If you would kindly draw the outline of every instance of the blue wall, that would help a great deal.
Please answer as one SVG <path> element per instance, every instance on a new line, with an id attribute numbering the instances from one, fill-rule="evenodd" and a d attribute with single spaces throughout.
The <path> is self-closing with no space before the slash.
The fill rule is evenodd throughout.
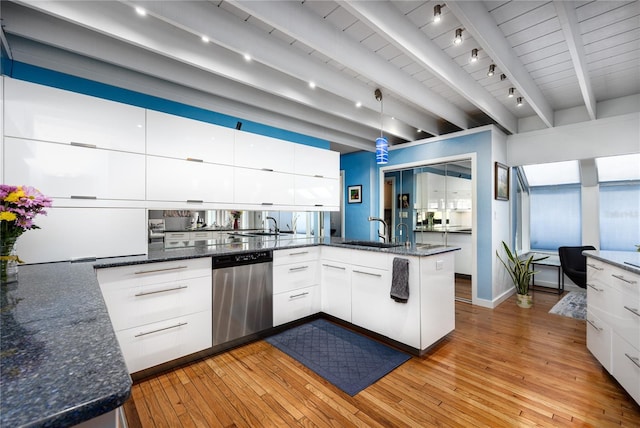
<path id="1" fill-rule="evenodd" d="M 476 178 L 477 194 L 476 207 L 478 227 L 474 232 L 477 238 L 477 290 L 478 298 L 492 300 L 492 264 L 493 260 L 492 243 L 492 214 L 493 186 L 492 179 L 493 163 L 491 149 L 491 131 L 487 130 L 479 133 L 461 136 L 390 151 L 387 166 L 391 166 L 443 158 L 472 153 L 476 153 L 477 171 Z M 371 193 L 370 200 L 357 207 L 352 204 L 345 204 L 345 228 L 347 237 L 361 239 L 372 239 L 376 237 L 374 229 L 367 224 L 366 218 L 370 215 L 378 216 L 379 180 L 379 168 L 375 163 L 375 154 L 367 152 L 343 155 L 340 166 L 345 170 L 345 186 L 363 183 L 363 194 Z M 365 183 L 369 183 L 369 188 L 365 193 L 364 188 Z"/>
<path id="2" fill-rule="evenodd" d="M 1 71 L 10 77 L 31 82 L 123 103 L 214 124 L 235 129 L 237 122 L 242 122 L 242 131 L 253 133 L 325 149 L 330 149 L 329 141 L 269 126 L 243 119 L 164 99 L 66 74 L 3 58 Z"/>

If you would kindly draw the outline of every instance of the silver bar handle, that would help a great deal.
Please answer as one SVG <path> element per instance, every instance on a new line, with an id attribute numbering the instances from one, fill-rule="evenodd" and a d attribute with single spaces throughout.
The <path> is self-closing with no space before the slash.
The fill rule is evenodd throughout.
<path id="1" fill-rule="evenodd" d="M 77 142 L 72 141 L 71 140 L 70 145 L 78 147 L 88 148 L 92 148 L 94 149 L 98 147 L 94 144 L 90 144 Z"/>
<path id="2" fill-rule="evenodd" d="M 637 282 L 638 281 L 633 281 L 625 279 L 622 275 L 618 275 L 612 274 L 613 277 L 618 279 L 626 283 L 631 284 L 636 284 Z"/>
<path id="3" fill-rule="evenodd" d="M 87 195 L 71 195 L 70 198 L 73 199 L 78 199 L 93 200 L 97 199 L 97 196 Z"/>
<path id="4" fill-rule="evenodd" d="M 600 289 L 591 284 L 587 283 L 586 285 L 590 288 L 594 289 L 596 291 L 600 292 L 604 291 L 604 289 Z"/>
<path id="5" fill-rule="evenodd" d="M 346 268 L 341 266 L 337 266 L 328 264 L 323 264 L 323 266 L 337 269 L 346 270 Z"/>
<path id="6" fill-rule="evenodd" d="M 640 317 L 640 311 L 638 309 L 627 307 L 629 306 L 623 306 L 625 309 L 631 312 L 635 315 Z"/>
<path id="7" fill-rule="evenodd" d="M 202 163 L 204 161 L 201 159 L 194 158 L 188 157 L 186 159 L 187 161 L 196 162 Z"/>
<path id="8" fill-rule="evenodd" d="M 290 299 L 296 298 L 303 297 L 309 294 L 309 292 L 304 292 L 302 293 L 301 293 L 294 295 L 289 296 Z"/>
<path id="9" fill-rule="evenodd" d="M 164 268 L 151 270 L 139 271 L 133 273 L 137 275 L 140 274 L 155 273 L 160 272 L 178 270 L 185 269 L 188 267 L 183 265 L 182 265 L 180 266 L 172 267 L 168 268 Z"/>
<path id="10" fill-rule="evenodd" d="M 380 274 L 373 273 L 362 271 L 357 270 L 353 270 L 353 272 L 358 273 L 369 275 L 371 276 L 382 277 L 382 275 Z"/>
<path id="11" fill-rule="evenodd" d="M 301 252 L 297 252 L 289 253 L 289 256 L 298 255 L 308 254 L 310 252 L 306 251 L 299 251 Z"/>
<path id="12" fill-rule="evenodd" d="M 600 271 L 604 270 L 604 268 L 603 268 L 591 263 L 587 263 L 588 266 Z"/>
<path id="13" fill-rule="evenodd" d="M 592 320 L 587 319 L 587 321 L 592 327 L 598 331 L 602 331 L 603 329 L 595 325 L 596 324 L 591 321 Z"/>
<path id="14" fill-rule="evenodd" d="M 268 172 L 272 172 L 275 171 L 271 168 L 261 168 L 262 171 Z"/>
<path id="15" fill-rule="evenodd" d="M 180 327 L 189 324 L 186 322 L 180 322 L 180 323 L 170 326 L 150 331 L 146 332 L 142 332 L 134 336 L 135 337 L 139 337 L 159 332 L 171 329 Z"/>
<path id="16" fill-rule="evenodd" d="M 625 356 L 633 362 L 636 366 L 640 368 L 640 358 L 630 356 L 629 354 L 625 353 Z"/>
<path id="17" fill-rule="evenodd" d="M 134 295 L 136 297 L 138 297 L 150 295 L 172 291 L 180 290 L 188 288 L 188 286 L 179 286 L 177 287 L 176 287 L 165 289 L 148 292 L 141 292 Z"/>
<path id="18" fill-rule="evenodd" d="M 309 266 L 305 265 L 306 266 L 302 266 L 290 268 L 289 269 L 290 272 L 304 270 L 309 268 Z"/>
<path id="19" fill-rule="evenodd" d="M 324 176 L 319 174 L 315 174 L 314 177 L 319 178 L 324 178 Z"/>
<path id="20" fill-rule="evenodd" d="M 274 204 L 271 202 L 262 202 L 261 205 L 266 206 L 270 206 Z"/>
<path id="21" fill-rule="evenodd" d="M 190 199 L 186 200 L 186 203 L 199 203 L 199 204 L 203 203 L 203 200 L 195 200 Z"/>

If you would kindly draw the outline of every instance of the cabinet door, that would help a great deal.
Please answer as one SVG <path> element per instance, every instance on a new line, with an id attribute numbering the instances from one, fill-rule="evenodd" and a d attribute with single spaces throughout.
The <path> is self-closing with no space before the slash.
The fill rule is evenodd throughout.
<path id="1" fill-rule="evenodd" d="M 290 291 L 274 295 L 273 304 L 273 318 L 274 326 L 276 326 L 300 319 L 319 312 L 320 308 L 320 297 L 319 286 L 314 286 Z"/>
<path id="2" fill-rule="evenodd" d="M 28 183 L 50 197 L 85 197 L 101 199 L 145 200 L 145 159 L 144 155 L 61 144 L 11 138 L 6 137 L 5 142 L 5 180 L 10 183 Z"/>
<path id="3" fill-rule="evenodd" d="M 235 168 L 234 175 L 234 186 L 235 202 L 243 204 L 274 205 L 294 205 L 294 175 L 243 168 Z"/>
<path id="4" fill-rule="evenodd" d="M 352 322 L 351 266 L 347 264 L 331 260 L 322 260 L 321 265 L 321 311 L 348 322 Z"/>
<path id="5" fill-rule="evenodd" d="M 318 209 L 339 208 L 339 180 L 331 178 L 324 178 L 305 176 L 300 176 L 296 175 L 294 180 L 295 184 L 295 205 L 302 207 L 312 207 Z"/>
<path id="6" fill-rule="evenodd" d="M 616 379 L 636 402 L 640 404 L 640 350 L 626 341 L 616 333 L 614 332 L 612 336 L 612 374 Z"/>
<path id="7" fill-rule="evenodd" d="M 220 126 L 169 114 L 147 110 L 147 154 L 183 159 L 189 158 L 202 160 L 206 162 L 229 165 L 233 165 L 233 149 L 235 130 Z"/>
<path id="8" fill-rule="evenodd" d="M 318 261 L 300 261 L 302 262 L 283 265 L 277 265 L 273 267 L 273 290 L 274 294 L 282 292 L 294 290 L 307 287 L 318 284 Z"/>
<path id="9" fill-rule="evenodd" d="M 375 332 L 385 335 L 387 335 L 387 326 L 390 321 L 386 314 L 390 302 L 395 302 L 389 298 L 391 280 L 391 276 L 389 271 L 360 266 L 352 266 L 351 282 L 352 286 L 352 323 Z M 385 314 L 385 316 L 380 316 L 380 314 Z"/>
<path id="10" fill-rule="evenodd" d="M 53 142 L 68 143 L 73 142 L 94 145 L 98 147 L 145 154 L 145 109 L 59 89 L 5 77 L 5 135 L 22 138 Z"/>
<path id="11" fill-rule="evenodd" d="M 292 173 L 294 172 L 294 143 L 260 135 L 236 130 L 234 152 L 234 161 L 236 166 L 250 168 Z"/>
<path id="12" fill-rule="evenodd" d="M 54 207 L 47 210 L 49 215 L 37 217 L 35 222 L 41 228 L 24 233 L 17 242 L 17 252 L 26 263 L 40 263 L 73 260 L 74 259 L 110 257 L 143 254 L 147 252 L 147 236 L 146 209 L 136 208 L 58 208 Z"/>
<path id="13" fill-rule="evenodd" d="M 448 233 L 447 240 L 448 245 L 460 247 L 462 249 L 454 252 L 455 264 L 455 272 L 461 274 L 472 275 L 473 254 L 473 250 L 471 242 L 471 234 L 463 233 Z"/>
<path id="14" fill-rule="evenodd" d="M 147 199 L 159 201 L 178 201 L 183 202 L 187 201 L 200 202 L 233 202 L 233 167 L 206 163 L 157 157 L 153 156 L 147 156 Z"/>
<path id="15" fill-rule="evenodd" d="M 588 310 L 587 315 L 586 333 L 587 347 L 591 353 L 595 356 L 603 367 L 610 373 L 612 372 L 611 358 L 612 340 L 612 334 L 610 326 L 603 321 L 598 317 Z"/>
<path id="16" fill-rule="evenodd" d="M 304 175 L 328 178 L 339 178 L 340 172 L 339 157 L 339 153 L 333 151 L 300 144 L 294 144 L 295 168 L 295 173 L 299 175 Z"/>
<path id="17" fill-rule="evenodd" d="M 420 285 L 421 312 L 420 325 L 420 347 L 424 350 L 455 329 L 455 284 L 454 261 L 454 252 L 449 252 L 420 258 L 420 278 L 425 279 Z"/>

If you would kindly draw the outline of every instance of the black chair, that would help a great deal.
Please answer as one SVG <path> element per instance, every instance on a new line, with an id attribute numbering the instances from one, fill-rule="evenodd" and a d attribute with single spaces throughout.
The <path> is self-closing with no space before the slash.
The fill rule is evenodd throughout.
<path id="1" fill-rule="evenodd" d="M 595 247 L 591 246 L 563 246 L 558 248 L 558 252 L 562 270 L 563 270 L 562 283 L 562 287 L 564 290 L 564 273 L 577 285 L 582 288 L 586 288 L 586 257 L 581 253 L 586 250 L 595 250 Z"/>

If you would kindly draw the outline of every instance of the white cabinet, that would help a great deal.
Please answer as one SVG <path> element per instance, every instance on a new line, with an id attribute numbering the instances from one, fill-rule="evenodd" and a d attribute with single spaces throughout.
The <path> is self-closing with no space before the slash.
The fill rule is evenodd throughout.
<path id="1" fill-rule="evenodd" d="M 41 228 L 22 235 L 17 242 L 17 252 L 26 263 L 39 263 L 71 260 L 76 259 L 110 257 L 143 254 L 147 253 L 147 233 L 146 210 L 142 208 L 92 208 L 54 207 L 47 209 L 48 215 L 37 217 L 36 224 Z"/>
<path id="2" fill-rule="evenodd" d="M 300 248 L 274 251 L 273 270 L 273 321 L 276 326 L 312 315 L 320 311 L 320 292 L 318 268 L 319 247 L 306 247 Z"/>
<path id="3" fill-rule="evenodd" d="M 432 256 L 420 258 L 420 291 L 421 313 L 420 323 L 421 349 L 425 350 L 455 329 L 455 294 L 454 251 L 437 254 Z"/>
<path id="4" fill-rule="evenodd" d="M 75 146 L 71 145 L 5 137 L 5 180 L 10 183 L 26 183 L 37 188 L 49 197 L 60 198 L 75 198 L 135 200 L 145 200 L 145 155 Z"/>
<path id="5" fill-rule="evenodd" d="M 340 192 L 338 179 L 303 176 L 296 175 L 294 180 L 295 190 L 295 205 L 300 207 L 333 208 L 339 208 L 340 203 L 339 198 Z"/>
<path id="6" fill-rule="evenodd" d="M 472 275 L 473 251 L 473 247 L 471 243 L 471 239 L 472 237 L 470 233 L 460 233 L 452 232 L 447 234 L 447 245 L 458 247 L 461 249 L 455 252 L 455 272 L 461 274 Z"/>
<path id="7" fill-rule="evenodd" d="M 318 148 L 301 144 L 294 144 L 294 154 L 295 174 L 302 175 L 339 179 L 340 163 L 339 153 L 332 151 Z"/>
<path id="8" fill-rule="evenodd" d="M 147 110 L 147 154 L 183 159 L 197 159 L 210 163 L 233 165 L 234 148 L 234 136 L 236 131 L 233 129 L 151 110 Z"/>
<path id="9" fill-rule="evenodd" d="M 241 131 L 237 131 L 235 136 L 234 155 L 234 162 L 236 166 L 255 169 L 273 171 L 292 173 L 294 172 L 294 145 L 293 143 L 273 138 Z"/>
<path id="10" fill-rule="evenodd" d="M 330 247 L 323 247 L 321 251 L 321 308 L 322 312 L 331 315 L 348 322 L 352 322 L 351 264 L 350 263 L 352 250 Z"/>
<path id="11" fill-rule="evenodd" d="M 640 274 L 619 267 L 588 256 L 587 266 L 587 347 L 607 371 L 612 374 L 631 396 L 640 404 Z"/>
<path id="12" fill-rule="evenodd" d="M 235 168 L 234 173 L 234 201 L 239 204 L 263 205 L 268 206 L 275 205 L 294 206 L 294 176 L 291 174 L 242 168 Z"/>
<path id="13" fill-rule="evenodd" d="M 14 137 L 52 142 L 88 144 L 107 149 L 140 153 L 145 153 L 145 110 L 141 108 L 46 86 L 9 78 L 5 78 L 4 135 Z"/>
<path id="14" fill-rule="evenodd" d="M 147 156 L 147 199 L 157 201 L 194 202 L 192 203 L 215 202 L 229 203 L 233 201 L 233 167 L 221 165 L 151 156 Z"/>
<path id="15" fill-rule="evenodd" d="M 211 279 L 211 258 L 202 258 L 102 269 L 97 270 L 98 280 L 129 372 L 132 373 L 194 353 L 212 346 Z"/>

